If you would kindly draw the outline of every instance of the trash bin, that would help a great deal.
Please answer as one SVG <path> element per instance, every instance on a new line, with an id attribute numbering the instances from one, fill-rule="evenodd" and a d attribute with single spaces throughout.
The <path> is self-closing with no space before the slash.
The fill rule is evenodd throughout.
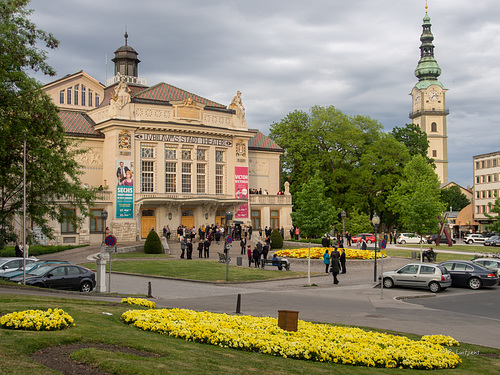
<path id="1" fill-rule="evenodd" d="M 413 259 L 417 259 L 417 253 L 416 251 L 412 251 L 411 254 L 411 258 Z"/>
<path id="2" fill-rule="evenodd" d="M 278 310 L 278 325 L 281 329 L 289 331 L 297 331 L 298 319 L 298 311 L 280 310 Z"/>
<path id="3" fill-rule="evenodd" d="M 236 258 L 237 262 L 237 266 L 242 266 L 242 257 L 238 257 Z"/>

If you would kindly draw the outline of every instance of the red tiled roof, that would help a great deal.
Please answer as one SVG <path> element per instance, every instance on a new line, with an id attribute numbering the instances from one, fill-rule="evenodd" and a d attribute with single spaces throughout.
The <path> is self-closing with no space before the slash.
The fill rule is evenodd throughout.
<path id="1" fill-rule="evenodd" d="M 249 149 L 267 151 L 283 152 L 283 149 L 277 144 L 258 130 L 253 129 L 249 129 L 249 132 L 255 133 L 255 136 L 249 140 L 248 145 Z"/>
<path id="2" fill-rule="evenodd" d="M 88 116 L 80 112 L 60 110 L 59 116 L 65 128 L 66 133 L 84 136 L 102 137 L 103 134 L 94 128 L 94 123 Z"/>
<path id="3" fill-rule="evenodd" d="M 146 89 L 134 95 L 134 98 L 144 99 L 167 102 L 172 101 L 178 101 L 190 98 L 199 103 L 208 106 L 220 108 L 226 108 L 226 106 L 209 100 L 202 97 L 168 84 L 164 83 L 160 83 L 156 85 Z"/>

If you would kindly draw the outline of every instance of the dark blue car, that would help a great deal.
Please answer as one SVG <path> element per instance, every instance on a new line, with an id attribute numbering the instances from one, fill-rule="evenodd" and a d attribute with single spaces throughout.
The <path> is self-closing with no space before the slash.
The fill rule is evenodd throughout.
<path id="1" fill-rule="evenodd" d="M 460 260 L 443 261 L 440 265 L 446 268 L 451 275 L 452 281 L 452 286 L 468 287 L 474 290 L 480 289 L 484 286 L 493 286 L 497 285 L 499 279 L 494 271 L 485 268 L 470 261 Z"/>

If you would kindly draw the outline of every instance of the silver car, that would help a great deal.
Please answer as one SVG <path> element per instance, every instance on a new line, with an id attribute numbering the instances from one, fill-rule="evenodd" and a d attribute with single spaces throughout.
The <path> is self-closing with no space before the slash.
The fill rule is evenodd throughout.
<path id="1" fill-rule="evenodd" d="M 19 257 L 7 257 L 3 258 L 0 258 L 0 275 L 14 270 L 17 270 L 23 267 L 23 258 Z M 34 262 L 38 261 L 38 259 L 34 258 L 26 258 L 26 263 L 27 265 Z"/>
<path id="2" fill-rule="evenodd" d="M 473 262 L 485 268 L 490 269 L 496 272 L 497 276 L 500 277 L 500 259 L 490 258 L 481 258 L 477 259 L 474 259 Z"/>
<path id="3" fill-rule="evenodd" d="M 385 272 L 383 274 L 383 286 L 386 288 L 391 288 L 394 286 L 422 288 L 429 289 L 431 292 L 436 293 L 451 286 L 452 281 L 451 276 L 447 269 L 439 265 L 416 263 L 410 263 L 397 270 Z"/>

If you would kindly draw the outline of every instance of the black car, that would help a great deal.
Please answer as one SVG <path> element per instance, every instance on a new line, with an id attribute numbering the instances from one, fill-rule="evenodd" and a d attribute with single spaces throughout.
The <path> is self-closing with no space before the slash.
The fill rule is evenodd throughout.
<path id="1" fill-rule="evenodd" d="M 500 236 L 496 235 L 495 235 L 486 239 L 483 244 L 485 245 L 483 246 L 500 246 Z"/>
<path id="2" fill-rule="evenodd" d="M 40 267 L 26 274 L 26 285 L 29 285 L 56 289 L 75 290 L 83 292 L 89 292 L 95 287 L 96 281 L 94 272 L 82 266 L 61 264 L 53 264 L 41 267 Z M 11 281 L 22 283 L 23 277 L 19 276 L 11 279 Z"/>
<path id="3" fill-rule="evenodd" d="M 438 238 L 438 234 L 434 234 L 430 236 L 427 239 L 428 244 L 436 243 L 436 239 Z M 440 242 L 440 244 L 448 244 L 447 239 L 445 235 L 441 235 Z M 453 244 L 457 243 L 456 242 L 456 240 L 452 238 L 451 239 Z"/>
<path id="4" fill-rule="evenodd" d="M 440 265 L 446 268 L 450 272 L 452 280 L 452 286 L 457 286 L 468 287 L 474 290 L 482 288 L 484 286 L 493 286 L 497 284 L 499 279 L 494 271 L 485 268 L 471 261 L 456 260 L 442 262 Z"/>

